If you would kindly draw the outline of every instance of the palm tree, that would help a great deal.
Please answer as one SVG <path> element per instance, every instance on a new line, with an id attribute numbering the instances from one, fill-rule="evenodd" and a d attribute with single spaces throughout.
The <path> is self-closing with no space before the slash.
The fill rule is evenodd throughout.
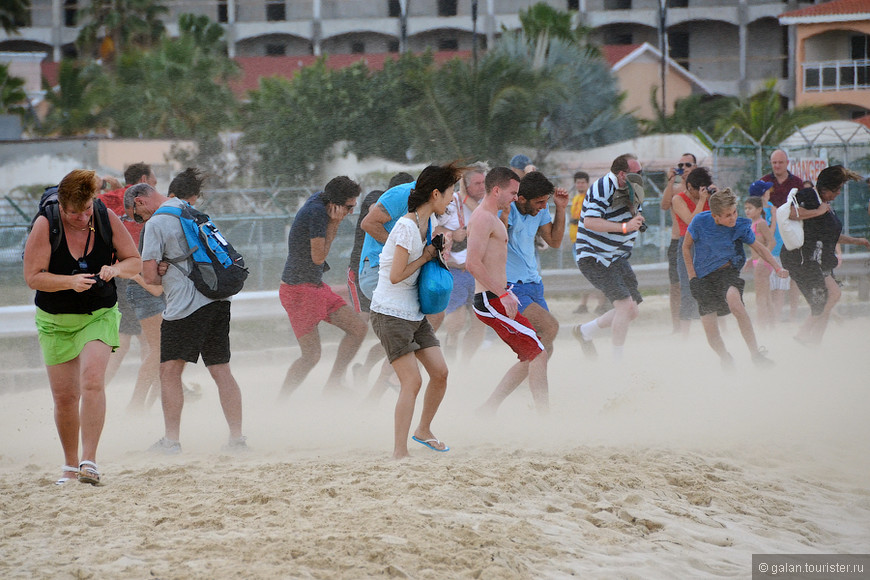
<path id="1" fill-rule="evenodd" d="M 526 63 L 491 50 L 479 62 L 476 69 L 471 62 L 454 59 L 432 73 L 431 79 L 425 83 L 420 104 L 404 112 L 402 120 L 415 126 L 413 149 L 422 157 L 429 159 L 504 159 L 508 145 L 533 140 L 537 116 L 537 100 L 549 91 L 558 90 L 558 83 L 545 71 L 536 71 Z"/>
<path id="2" fill-rule="evenodd" d="M 4 0 L 0 5 L 0 27 L 8 34 L 15 34 L 21 26 L 29 26 L 30 16 L 30 0 Z"/>
<path id="3" fill-rule="evenodd" d="M 0 64 L 0 114 L 15 114 L 22 115 L 27 111 L 26 107 L 27 95 L 24 89 L 25 81 L 18 77 L 9 76 L 9 66 Z"/>
<path id="4" fill-rule="evenodd" d="M 58 84 L 57 88 L 52 88 L 43 80 L 43 87 L 46 93 L 46 101 L 51 107 L 39 132 L 50 135 L 55 134 L 68 136 L 91 133 L 103 127 L 101 112 L 108 96 L 108 80 L 101 68 L 93 63 L 84 64 L 69 60 L 60 61 Z"/>
<path id="5" fill-rule="evenodd" d="M 676 101 L 673 113 L 669 115 L 665 115 L 661 108 L 661 102 L 657 97 L 658 87 L 652 87 L 650 101 L 656 116 L 651 120 L 640 120 L 644 134 L 687 133 L 693 133 L 699 129 L 708 134 L 713 134 L 717 123 L 722 119 L 730 116 L 738 105 L 737 98 L 720 95 L 714 95 L 694 94 Z"/>
<path id="6" fill-rule="evenodd" d="M 835 118 L 835 112 L 828 107 L 805 106 L 788 109 L 776 89 L 776 80 L 772 79 L 766 82 L 762 90 L 741 101 L 731 114 L 721 119 L 716 128 L 718 134 L 722 135 L 731 128 L 738 128 L 757 144 L 764 146 L 776 146 L 798 128 L 814 123 Z"/>
<path id="7" fill-rule="evenodd" d="M 636 122 L 632 116 L 621 111 L 620 106 L 624 96 L 620 94 L 609 67 L 600 57 L 587 51 L 575 42 L 553 39 L 531 45 L 523 33 L 504 35 L 491 51 L 495 55 L 502 55 L 531 67 L 554 81 L 537 92 L 535 128 L 536 161 L 540 163 L 553 149 L 586 149 L 600 146 L 636 136 Z"/>
<path id="8" fill-rule="evenodd" d="M 93 54 L 99 47 L 99 56 L 105 61 L 111 61 L 128 46 L 143 47 L 152 47 L 165 35 L 165 26 L 160 18 L 168 13 L 168 8 L 161 4 L 161 0 L 91 0 L 90 4 L 80 12 L 85 22 L 79 33 L 77 44 L 82 52 Z"/>
<path id="9" fill-rule="evenodd" d="M 223 54 L 223 28 L 203 16 L 186 15 L 179 17 L 179 37 L 174 39 L 165 38 L 157 48 L 150 50 L 133 49 L 125 52 L 118 61 L 111 92 L 112 97 L 106 105 L 105 114 L 114 132 L 119 136 L 163 138 L 188 138 L 211 137 L 232 124 L 235 113 L 235 99 L 227 84 L 237 72 L 237 65 Z"/>

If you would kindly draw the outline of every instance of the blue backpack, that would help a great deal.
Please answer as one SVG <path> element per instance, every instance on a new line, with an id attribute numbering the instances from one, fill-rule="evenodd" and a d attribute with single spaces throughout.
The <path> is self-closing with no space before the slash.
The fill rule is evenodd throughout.
<path id="1" fill-rule="evenodd" d="M 164 214 L 179 218 L 189 249 L 188 253 L 176 258 L 163 258 L 183 271 L 178 263 L 190 259 L 191 267 L 188 278 L 192 280 L 197 290 L 208 298 L 215 299 L 225 299 L 240 292 L 248 275 L 244 259 L 223 236 L 208 215 L 195 209 L 185 202 L 182 208 L 162 206 L 155 211 L 153 215 Z"/>

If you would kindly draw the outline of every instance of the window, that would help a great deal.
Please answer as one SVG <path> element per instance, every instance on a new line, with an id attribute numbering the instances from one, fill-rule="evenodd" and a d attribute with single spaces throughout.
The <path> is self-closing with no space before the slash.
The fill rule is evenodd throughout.
<path id="1" fill-rule="evenodd" d="M 77 27 L 77 11 L 78 7 L 77 4 L 77 0 L 64 0 L 64 26 L 69 27 Z"/>
<path id="2" fill-rule="evenodd" d="M 633 44 L 633 37 L 631 33 L 618 32 L 613 30 L 611 30 L 605 33 L 605 44 L 612 45 L 628 45 Z"/>
<path id="3" fill-rule="evenodd" d="M 579 11 L 579 0 L 568 0 L 567 4 L 567 8 L 568 10 L 572 10 Z"/>
<path id="4" fill-rule="evenodd" d="M 350 52 L 353 54 L 361 54 L 365 53 L 365 44 L 360 41 L 351 41 Z"/>
<path id="5" fill-rule="evenodd" d="M 632 0 L 605 0 L 604 5 L 604 10 L 630 10 L 632 7 Z"/>
<path id="6" fill-rule="evenodd" d="M 228 23 L 228 7 L 226 1 L 220 1 L 217 6 L 217 21 L 220 23 Z"/>
<path id="7" fill-rule="evenodd" d="M 868 59 L 868 45 L 870 45 L 870 36 L 864 35 L 856 35 L 851 37 L 851 60 L 864 60 Z"/>
<path id="8" fill-rule="evenodd" d="M 265 45 L 265 56 L 286 56 L 286 45 L 270 43 Z"/>
<path id="9" fill-rule="evenodd" d="M 284 2 L 270 2 L 266 4 L 266 20 L 270 22 L 281 21 L 286 21 L 286 7 Z"/>
<path id="10" fill-rule="evenodd" d="M 387 5 L 388 3 L 388 17 L 401 17 L 401 8 L 399 0 L 388 0 Z"/>
<path id="11" fill-rule="evenodd" d="M 438 0 L 438 16 L 446 17 L 447 16 L 457 16 L 457 0 Z"/>
<path id="12" fill-rule="evenodd" d="M 669 53 L 669 57 L 673 59 L 685 68 L 689 69 L 689 34 L 686 32 L 670 32 L 668 35 Z"/>
<path id="13" fill-rule="evenodd" d="M 387 48 L 388 52 L 393 53 L 398 53 L 399 51 L 399 41 L 397 40 L 389 40 L 387 46 Z"/>
<path id="14" fill-rule="evenodd" d="M 458 40 L 455 38 L 443 38 L 438 40 L 438 51 L 454 51 L 458 50 Z"/>
<path id="15" fill-rule="evenodd" d="M 688 0 L 668 0 L 667 5 L 670 8 L 688 8 L 689 4 Z"/>

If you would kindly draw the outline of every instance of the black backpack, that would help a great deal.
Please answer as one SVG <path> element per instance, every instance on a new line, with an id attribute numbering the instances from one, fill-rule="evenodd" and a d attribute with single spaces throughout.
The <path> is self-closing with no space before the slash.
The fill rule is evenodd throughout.
<path id="1" fill-rule="evenodd" d="M 60 217 L 60 211 L 58 199 L 58 189 L 56 185 L 46 188 L 39 202 L 37 212 L 30 224 L 28 232 L 32 231 L 33 226 L 39 216 L 45 216 L 49 223 L 49 232 L 52 254 L 59 247 L 63 234 L 63 226 Z M 95 230 L 110 250 L 114 254 L 111 223 L 108 213 L 108 209 L 101 200 L 95 198 L 93 205 L 95 220 Z"/>

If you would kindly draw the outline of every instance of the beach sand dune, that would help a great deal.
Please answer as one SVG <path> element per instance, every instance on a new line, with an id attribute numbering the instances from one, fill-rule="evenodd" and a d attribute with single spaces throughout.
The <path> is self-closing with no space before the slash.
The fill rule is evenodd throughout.
<path id="1" fill-rule="evenodd" d="M 867 553 L 870 542 L 870 438 L 866 317 L 833 324 L 823 346 L 811 351 L 795 344 L 791 324 L 760 335 L 778 366 L 761 372 L 753 367 L 733 321 L 725 338 L 738 361 L 736 372 L 724 375 L 697 326 L 687 342 L 667 335 L 660 324 L 640 324 L 632 330 L 622 365 L 613 368 L 606 340 L 599 341 L 600 359 L 588 362 L 563 330 L 550 369 L 552 412 L 538 418 L 525 385 L 506 401 L 495 418 L 482 419 L 474 413 L 514 358 L 500 342 L 479 353 L 471 366 L 452 365 L 447 396 L 433 428 L 453 450 L 440 455 L 411 442 L 411 460 L 391 462 L 394 391 L 374 405 L 363 404 L 364 387 L 353 400 L 323 398 L 319 389 L 329 371 L 323 363 L 286 403 L 275 402 L 279 386 L 294 349 L 277 348 L 236 357 L 232 363 L 244 394 L 246 432 L 252 451 L 241 456 L 220 451 L 227 432 L 215 391 L 203 366 L 190 368 L 184 379 L 203 384 L 203 397 L 186 405 L 182 425 L 182 456 L 154 456 L 143 451 L 162 435 L 162 416 L 157 405 L 141 417 L 124 413 L 134 378 L 125 370 L 109 388 L 109 411 L 99 456 L 105 484 L 97 488 L 76 483 L 54 486 L 61 460 L 48 388 L 0 395 L 0 575 L 4 578 L 358 578 L 378 576 L 418 578 L 665 578 L 750 577 L 752 553 Z M 325 347 L 324 360 L 329 361 L 334 346 Z"/>

